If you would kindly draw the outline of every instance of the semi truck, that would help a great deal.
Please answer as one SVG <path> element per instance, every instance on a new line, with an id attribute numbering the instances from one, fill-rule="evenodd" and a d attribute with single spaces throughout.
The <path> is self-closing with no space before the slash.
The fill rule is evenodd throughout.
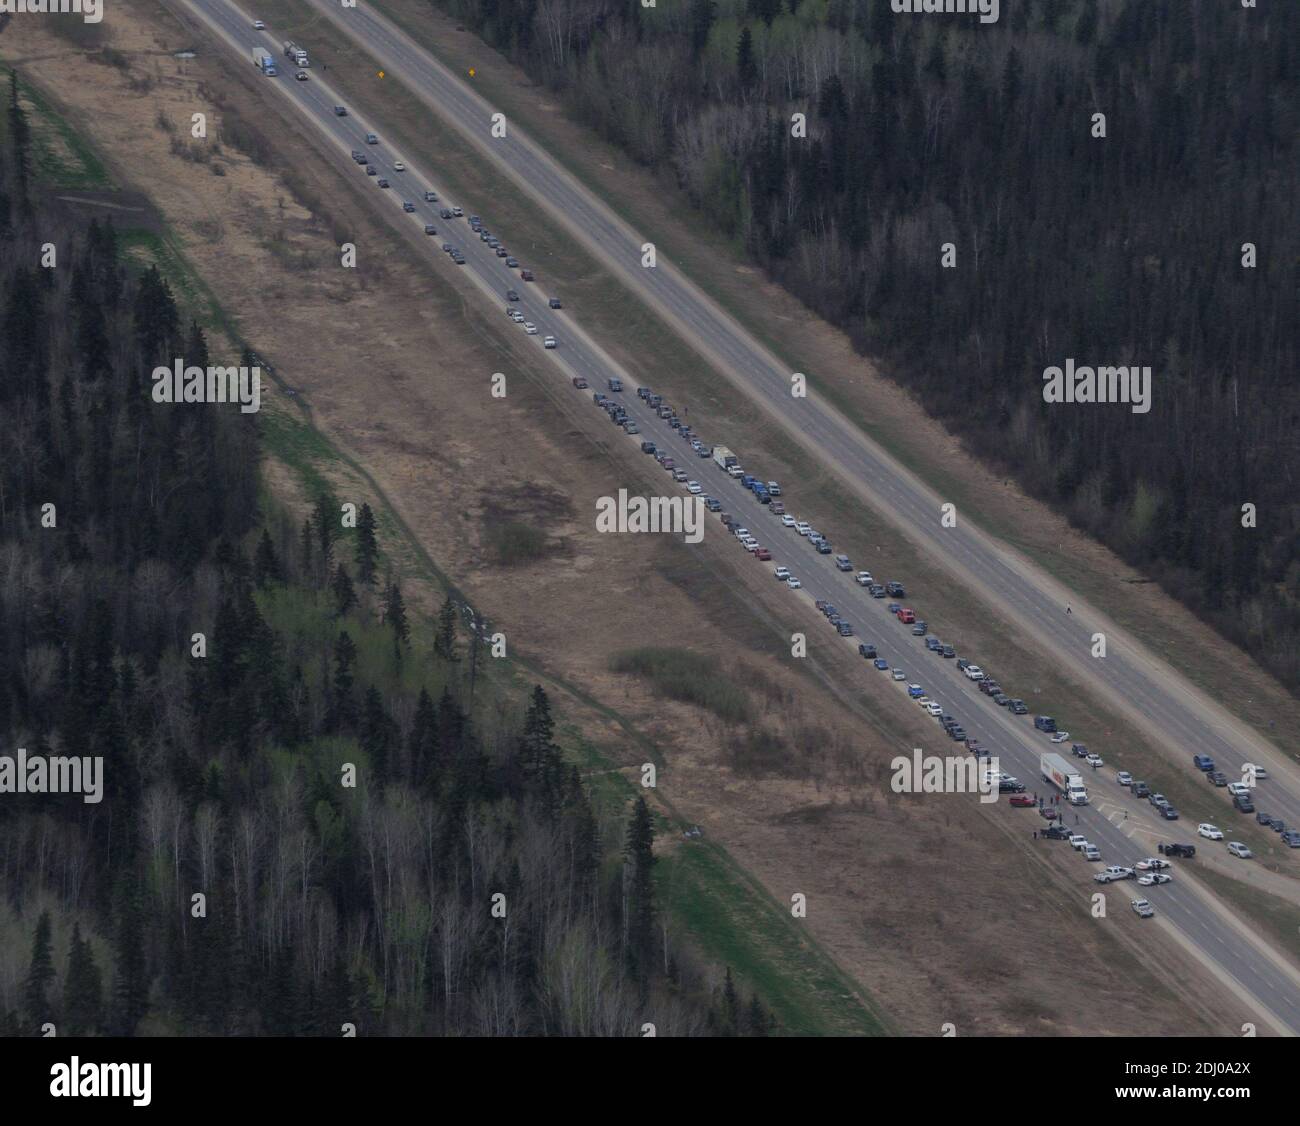
<path id="1" fill-rule="evenodd" d="M 260 47 L 253 47 L 251 51 L 254 64 L 267 76 L 275 76 L 277 72 L 274 59 L 270 52 Z"/>
<path id="2" fill-rule="evenodd" d="M 1088 804 L 1089 798 L 1082 777 L 1077 770 L 1056 753 L 1042 753 L 1040 761 L 1041 772 L 1045 782 L 1050 782 L 1065 794 L 1069 802 L 1076 805 Z"/>
<path id="3" fill-rule="evenodd" d="M 291 41 L 285 41 L 283 44 L 284 55 L 300 67 L 308 67 L 309 63 L 306 50 L 298 46 Z"/>
<path id="4" fill-rule="evenodd" d="M 738 465 L 738 458 L 728 448 L 721 446 L 714 446 L 713 457 L 716 464 L 725 470 Z"/>

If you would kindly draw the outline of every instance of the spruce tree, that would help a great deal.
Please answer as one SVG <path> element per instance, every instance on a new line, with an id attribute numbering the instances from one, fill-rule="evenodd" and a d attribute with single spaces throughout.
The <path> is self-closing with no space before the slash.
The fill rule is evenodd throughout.
<path id="1" fill-rule="evenodd" d="M 434 650 L 437 655 L 448 661 L 455 662 L 459 660 L 456 651 L 456 636 L 457 630 L 456 609 L 451 597 L 447 595 L 440 611 L 438 629 L 435 637 Z"/>
<path id="2" fill-rule="evenodd" d="M 625 922 L 626 948 L 630 971 L 642 983 L 648 979 L 652 965 L 654 913 L 652 870 L 655 859 L 653 852 L 653 821 L 643 796 L 638 794 L 627 830 L 624 852 Z"/>
<path id="3" fill-rule="evenodd" d="M 74 1036 L 90 1035 L 98 1032 L 103 1002 L 101 973 L 95 962 L 89 943 L 81 938 L 79 925 L 74 925 L 68 970 L 64 986 L 62 1019 L 64 1034 Z"/>
<path id="4" fill-rule="evenodd" d="M 742 29 L 737 46 L 737 75 L 740 87 L 744 91 L 749 91 L 758 81 L 758 70 L 754 55 L 753 41 L 751 29 L 747 26 Z"/>
<path id="5" fill-rule="evenodd" d="M 114 945 L 115 950 L 114 1005 L 113 1034 L 120 1036 L 133 1036 L 149 1008 L 149 988 L 150 982 L 144 946 L 144 930 L 141 917 L 142 912 L 138 890 L 131 886 L 122 899 Z"/>
<path id="6" fill-rule="evenodd" d="M 355 555 L 358 581 L 367 586 L 373 586 L 375 581 L 378 552 L 375 517 L 369 505 L 363 503 L 357 525 L 357 537 Z"/>
<path id="7" fill-rule="evenodd" d="M 52 1017 L 48 995 L 49 988 L 55 977 L 51 949 L 51 922 L 49 912 L 45 911 L 39 916 L 34 936 L 30 966 L 24 983 L 23 1000 L 25 1014 L 33 1029 L 37 1029 Z"/>
<path id="8" fill-rule="evenodd" d="M 284 581 L 283 570 L 268 531 L 264 527 L 255 553 L 254 566 L 254 581 L 259 588 L 264 588 L 271 583 L 279 583 Z"/>
<path id="9" fill-rule="evenodd" d="M 394 582 L 388 588 L 386 596 L 386 605 L 384 617 L 385 623 L 393 630 L 400 655 L 400 648 L 409 642 L 409 626 L 399 583 Z"/>

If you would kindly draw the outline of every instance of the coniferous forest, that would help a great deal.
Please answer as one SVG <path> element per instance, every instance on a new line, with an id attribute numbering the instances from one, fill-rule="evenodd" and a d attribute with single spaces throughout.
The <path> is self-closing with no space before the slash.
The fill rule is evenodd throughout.
<path id="1" fill-rule="evenodd" d="M 1300 5 L 1191 0 L 1007 0 L 989 26 L 972 16 L 894 14 L 888 0 L 693 0 L 649 6 L 600 0 L 434 0 L 563 96 L 571 113 L 644 164 L 674 178 L 707 219 L 813 310 L 838 325 L 979 453 L 1150 575 L 1293 687 L 1300 685 L 1300 385 L 1297 375 L 1297 226 L 1294 221 L 1300 62 Z M 1070 357 L 1080 364 L 1150 365 L 1153 408 L 1133 415 L 1126 406 L 1048 406 L 1042 399 L 1042 371 Z M 793 137 L 792 113 L 807 114 L 807 136 Z M 1256 526 L 1243 530 L 1244 504 L 1254 505 Z M 946 243 L 956 251 L 953 269 L 940 266 Z"/>
<path id="2" fill-rule="evenodd" d="M 60 1035 L 338 1035 L 350 1024 L 362 1035 L 639 1035 L 648 1021 L 662 1034 L 768 1034 L 773 1023 L 758 1000 L 740 996 L 724 967 L 705 967 L 665 936 L 653 886 L 656 823 L 641 799 L 602 815 L 559 745 L 554 705 L 540 685 L 516 703 L 493 678 L 472 676 L 470 647 L 451 599 L 432 623 L 408 607 L 369 506 L 344 530 L 338 497 L 320 494 L 311 513 L 288 514 L 259 490 L 259 417 L 231 405 L 155 404 L 150 394 L 154 366 L 210 361 L 205 329 L 186 317 L 160 271 L 127 262 L 111 225 L 71 219 L 31 183 L 27 124 L 11 90 L 7 104 L 9 145 L 0 154 L 0 442 L 0 755 L 103 757 L 104 797 L 7 793 L 0 803 L 0 1032 L 33 1036 L 52 1023 Z M 42 266 L 43 245 L 57 248 L 57 267 Z"/>

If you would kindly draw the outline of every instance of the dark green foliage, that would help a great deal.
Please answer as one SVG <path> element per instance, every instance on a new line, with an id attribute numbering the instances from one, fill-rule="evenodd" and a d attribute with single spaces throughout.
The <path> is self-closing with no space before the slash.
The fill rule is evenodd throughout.
<path id="1" fill-rule="evenodd" d="M 376 523 L 374 515 L 368 504 L 363 504 L 358 518 L 355 557 L 358 581 L 367 586 L 373 586 L 376 576 L 376 569 L 379 551 L 376 533 Z"/>
<path id="2" fill-rule="evenodd" d="M 457 617 L 455 605 L 449 595 L 444 601 L 440 611 L 434 646 L 435 653 L 445 660 L 454 662 L 459 659 L 456 651 L 457 629 Z"/>
<path id="3" fill-rule="evenodd" d="M 33 1030 L 39 1029 L 42 1024 L 53 1019 L 54 1015 L 51 1009 L 48 994 L 55 975 L 51 950 L 51 920 L 47 910 L 39 916 L 33 940 L 31 959 L 23 988 L 23 1005 L 28 1020 Z"/>
<path id="4" fill-rule="evenodd" d="M 61 1034 L 72 1036 L 92 1035 L 99 1030 L 103 1002 L 101 973 L 95 962 L 89 943 L 82 938 L 79 925 L 74 927 L 63 994 Z"/>

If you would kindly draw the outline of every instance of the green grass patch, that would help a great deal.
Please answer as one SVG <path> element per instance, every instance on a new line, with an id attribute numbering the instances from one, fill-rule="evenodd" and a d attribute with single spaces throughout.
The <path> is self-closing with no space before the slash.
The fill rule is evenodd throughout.
<path id="1" fill-rule="evenodd" d="M 520 521 L 508 521 L 496 524 L 489 529 L 487 541 L 494 560 L 498 565 L 510 567 L 520 566 L 540 560 L 549 553 L 547 536 L 543 531 Z"/>
<path id="2" fill-rule="evenodd" d="M 691 842 L 662 857 L 656 867 L 656 889 L 660 902 L 687 927 L 694 942 L 711 959 L 730 968 L 741 983 L 758 993 L 776 1016 L 782 1035 L 882 1035 L 887 1031 L 880 1018 L 861 1002 L 850 979 L 823 953 L 803 926 L 740 872 L 722 848 L 707 842 Z"/>
<path id="3" fill-rule="evenodd" d="M 612 671 L 633 674 L 648 680 L 656 691 L 667 698 L 703 707 L 729 723 L 743 723 L 750 717 L 750 702 L 746 692 L 729 677 L 714 658 L 682 650 L 653 647 L 642 647 L 618 652 L 611 661 Z"/>
<path id="4" fill-rule="evenodd" d="M 105 166 L 84 136 L 76 132 L 45 96 L 25 81 L 19 71 L 19 91 L 20 103 L 26 112 L 31 138 L 32 174 L 36 181 L 56 188 L 77 190 L 104 189 L 114 186 Z M 6 100 L 12 68 L 0 68 Z M 4 113 L 3 135 L 6 143 L 9 139 L 7 104 Z"/>

